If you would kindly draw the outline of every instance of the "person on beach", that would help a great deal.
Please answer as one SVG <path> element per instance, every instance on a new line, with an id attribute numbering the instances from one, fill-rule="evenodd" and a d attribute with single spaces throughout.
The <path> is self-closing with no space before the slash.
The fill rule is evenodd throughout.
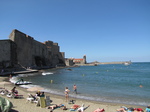
<path id="1" fill-rule="evenodd" d="M 106 111 L 102 108 L 103 109 L 99 108 L 94 111 L 92 112 L 103 112 Z"/>
<path id="2" fill-rule="evenodd" d="M 73 85 L 73 93 L 76 93 L 77 95 L 77 86 L 75 85 Z"/>
<path id="3" fill-rule="evenodd" d="M 69 99 L 69 95 L 70 89 L 69 91 L 68 87 L 66 87 L 64 93 L 65 93 L 66 101 L 66 103 Z"/>
<path id="4" fill-rule="evenodd" d="M 150 106 L 149 104 L 145 110 L 146 112 L 150 112 Z"/>
<path id="5" fill-rule="evenodd" d="M 129 108 L 122 106 L 124 107 L 122 107 L 119 109 L 117 109 L 117 112 L 143 112 L 143 109 L 139 108 L 135 108 L 129 107 Z"/>
<path id="6" fill-rule="evenodd" d="M 37 93 L 36 91 L 36 96 L 39 97 L 40 97 L 41 93 L 39 90 Z"/>
<path id="7" fill-rule="evenodd" d="M 15 86 L 11 91 L 13 93 L 17 94 L 17 91 Z"/>
<path id="8" fill-rule="evenodd" d="M 128 112 L 129 111 L 130 112 L 130 109 L 124 106 L 123 106 L 119 109 L 117 109 L 117 112 Z M 132 111 L 134 111 L 133 109 Z"/>
<path id="9" fill-rule="evenodd" d="M 56 103 L 55 105 L 54 105 L 47 107 L 47 109 L 51 109 L 50 112 L 54 112 L 52 111 L 57 108 L 61 108 L 63 110 L 67 110 L 66 106 L 62 104 L 57 105 Z"/>
<path id="10" fill-rule="evenodd" d="M 12 75 L 10 73 L 9 79 L 13 78 L 12 77 Z"/>
<path id="11" fill-rule="evenodd" d="M 75 105 L 77 104 L 73 105 L 70 109 L 74 111 L 78 109 L 79 107 L 80 109 L 80 105 Z"/>
<path id="12" fill-rule="evenodd" d="M 41 92 L 40 97 L 45 97 L 45 96 L 44 92 Z"/>
<path id="13" fill-rule="evenodd" d="M 91 105 L 89 105 L 86 107 L 85 108 L 83 103 L 81 107 L 76 110 L 79 112 L 84 112 L 84 110 L 85 110 Z"/>
<path id="14" fill-rule="evenodd" d="M 31 94 L 28 95 L 31 96 L 35 101 L 37 98 L 38 97 Z"/>

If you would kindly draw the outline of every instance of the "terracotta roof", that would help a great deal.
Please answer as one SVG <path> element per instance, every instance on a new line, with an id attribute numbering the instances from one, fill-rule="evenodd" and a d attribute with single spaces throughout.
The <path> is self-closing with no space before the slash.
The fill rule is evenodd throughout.
<path id="1" fill-rule="evenodd" d="M 84 60 L 82 58 L 80 59 L 73 59 L 76 60 Z"/>

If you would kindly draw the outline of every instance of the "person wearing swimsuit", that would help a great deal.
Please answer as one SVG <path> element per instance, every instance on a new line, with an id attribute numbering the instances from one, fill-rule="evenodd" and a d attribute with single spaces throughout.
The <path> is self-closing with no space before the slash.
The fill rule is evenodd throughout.
<path id="1" fill-rule="evenodd" d="M 68 87 L 66 87 L 64 93 L 65 93 L 66 101 L 66 103 L 69 99 L 69 95 L 70 89 L 69 91 Z"/>
<path id="2" fill-rule="evenodd" d="M 77 95 L 77 86 L 75 85 L 73 85 L 73 93 L 76 93 Z"/>

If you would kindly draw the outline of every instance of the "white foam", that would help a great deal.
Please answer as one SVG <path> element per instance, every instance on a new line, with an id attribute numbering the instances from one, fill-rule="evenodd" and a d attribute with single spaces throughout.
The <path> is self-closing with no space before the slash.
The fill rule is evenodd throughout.
<path id="1" fill-rule="evenodd" d="M 30 84 L 28 85 L 20 85 L 20 87 L 24 88 L 28 88 L 26 89 L 34 87 L 38 87 L 43 88 L 41 86 L 37 85 Z"/>
<path id="2" fill-rule="evenodd" d="M 16 77 L 12 77 L 11 79 L 8 80 L 12 83 L 17 83 L 15 82 L 19 80 L 19 77 L 15 76 Z"/>
<path id="3" fill-rule="evenodd" d="M 19 76 L 15 76 L 11 78 L 10 77 L 9 81 L 14 84 L 21 78 Z M 18 84 L 29 83 L 33 83 L 32 82 L 26 81 L 21 82 L 23 81 L 16 83 Z"/>
<path id="4" fill-rule="evenodd" d="M 43 72 L 42 75 L 47 75 L 54 74 L 52 72 Z"/>

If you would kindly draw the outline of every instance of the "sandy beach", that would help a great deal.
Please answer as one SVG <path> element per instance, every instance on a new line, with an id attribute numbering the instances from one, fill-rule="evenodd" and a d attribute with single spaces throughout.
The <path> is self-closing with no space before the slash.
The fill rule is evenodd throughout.
<path id="1" fill-rule="evenodd" d="M 48 112 L 51 110 L 46 108 L 37 107 L 36 104 L 28 102 L 26 98 L 28 97 L 28 93 L 36 94 L 34 93 L 36 92 L 30 92 L 28 91 L 24 88 L 22 88 L 18 86 L 16 86 L 16 88 L 21 96 L 22 94 L 23 96 L 23 98 L 19 99 L 9 98 L 6 96 L 4 96 L 0 94 L 0 97 L 2 97 L 6 98 L 13 103 L 13 107 L 14 106 L 10 112 Z M 120 104 L 110 103 L 100 102 L 85 100 L 70 98 L 70 100 L 76 100 L 75 104 L 80 105 L 84 104 L 85 106 L 85 107 L 89 105 L 91 105 L 84 111 L 87 112 L 92 112 L 98 108 L 104 108 L 105 110 L 105 112 L 116 112 L 116 109 L 120 108 L 122 106 L 137 108 L 141 108 L 145 110 L 146 107 L 140 106 L 130 105 Z M 68 108 L 72 107 L 73 104 L 67 104 L 69 103 L 65 101 L 65 96 L 59 96 L 47 93 L 44 94 L 51 97 L 50 98 L 52 101 L 53 99 L 52 105 L 55 104 L 63 104 L 69 109 L 67 110 L 63 110 L 59 108 L 55 109 L 54 112 L 70 112 L 70 109 Z M 4 85 L 7 90 L 10 90 L 16 85 L 12 84 L 7 84 L 3 85 L 0 85 L 0 87 L 4 87 Z M 8 80 L 8 78 L 6 77 L 0 77 L 0 82 L 2 82 Z"/>

